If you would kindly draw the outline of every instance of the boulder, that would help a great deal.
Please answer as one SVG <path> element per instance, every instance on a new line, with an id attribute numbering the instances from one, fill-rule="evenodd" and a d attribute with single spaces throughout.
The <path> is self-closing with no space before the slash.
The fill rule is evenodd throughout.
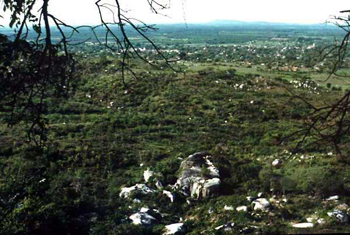
<path id="1" fill-rule="evenodd" d="M 225 205 L 224 208 L 225 211 L 233 211 L 234 210 L 233 206 L 229 206 Z"/>
<path id="2" fill-rule="evenodd" d="M 155 181 L 155 185 L 157 189 L 161 190 L 163 187 L 164 189 L 164 187 L 161 181 L 157 179 Z"/>
<path id="3" fill-rule="evenodd" d="M 255 200 L 251 203 L 254 205 L 254 210 L 260 210 L 264 212 L 268 211 L 271 205 L 269 201 L 265 198 L 259 198 Z"/>
<path id="4" fill-rule="evenodd" d="M 301 223 L 293 224 L 292 227 L 297 228 L 311 228 L 315 226 L 313 225 L 315 224 L 311 223 L 307 222 L 309 223 Z"/>
<path id="5" fill-rule="evenodd" d="M 194 197 L 198 199 L 201 198 L 208 197 L 218 192 L 220 187 L 221 182 L 220 178 L 219 171 L 214 165 L 211 161 L 211 156 L 204 152 L 200 152 L 191 155 L 181 163 L 180 170 L 181 168 L 180 175 L 175 185 L 175 188 L 179 189 L 184 195 Z"/>
<path id="6" fill-rule="evenodd" d="M 175 196 L 175 195 L 169 191 L 165 190 L 163 190 L 163 194 L 167 196 L 173 204 Z"/>
<path id="7" fill-rule="evenodd" d="M 179 233 L 184 231 L 184 223 L 174 223 L 176 224 L 172 224 L 165 226 L 166 230 L 166 233 L 164 234 L 174 234 Z"/>
<path id="8" fill-rule="evenodd" d="M 155 173 L 148 168 L 146 171 L 145 170 L 143 174 L 145 182 L 147 183 L 149 180 L 154 174 Z"/>
<path id="9" fill-rule="evenodd" d="M 154 217 L 150 215 L 145 212 L 137 212 L 129 217 L 132 221 L 132 223 L 136 225 L 140 225 L 147 226 L 155 224 L 158 222 Z"/>
<path id="10" fill-rule="evenodd" d="M 336 218 L 339 222 L 343 223 L 347 223 L 348 221 L 348 215 L 346 213 L 336 209 L 334 210 L 332 211 L 334 212 L 328 212 L 327 214 L 328 216 Z"/>
<path id="11" fill-rule="evenodd" d="M 276 160 L 272 161 L 271 165 L 274 167 L 279 168 L 281 167 L 282 163 L 283 163 L 281 159 L 274 159 Z"/>
<path id="12" fill-rule="evenodd" d="M 241 212 L 247 212 L 248 208 L 247 206 L 240 206 L 236 208 L 236 211 Z"/>
<path id="13" fill-rule="evenodd" d="M 326 220 L 322 218 L 321 218 L 317 220 L 317 223 L 320 225 L 322 225 L 326 223 Z"/>
<path id="14" fill-rule="evenodd" d="M 326 201 L 335 201 L 339 200 L 339 196 L 337 195 L 333 196 L 332 196 L 326 199 Z"/>
<path id="15" fill-rule="evenodd" d="M 156 191 L 150 188 L 144 184 L 137 184 L 134 186 L 130 187 L 126 187 L 122 188 L 120 193 L 119 196 L 123 198 L 128 198 L 133 192 L 138 193 L 144 194 L 145 195 L 150 194 L 155 192 Z"/>

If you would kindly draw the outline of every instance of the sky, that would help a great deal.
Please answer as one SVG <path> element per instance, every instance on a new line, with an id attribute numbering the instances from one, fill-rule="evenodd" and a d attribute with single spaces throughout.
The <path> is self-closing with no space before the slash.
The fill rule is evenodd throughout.
<path id="1" fill-rule="evenodd" d="M 119 0 L 123 10 L 127 10 L 126 15 L 145 21 L 147 23 L 202 23 L 217 20 L 261 21 L 270 22 L 293 23 L 309 24 L 312 23 L 324 23 L 332 15 L 339 14 L 339 11 L 350 9 L 350 0 L 250 0 L 159 0 L 159 2 L 169 5 L 170 9 L 161 12 L 167 16 L 152 14 L 146 0 Z M 49 11 L 58 18 L 72 25 L 96 25 L 100 23 L 97 9 L 95 5 L 96 0 L 50 0 Z M 104 13 L 106 19 L 111 19 L 111 13 L 105 8 Z M 103 0 L 100 2 L 113 4 L 114 0 Z M 5 19 L 0 19 L 0 24 L 6 24 Z"/>

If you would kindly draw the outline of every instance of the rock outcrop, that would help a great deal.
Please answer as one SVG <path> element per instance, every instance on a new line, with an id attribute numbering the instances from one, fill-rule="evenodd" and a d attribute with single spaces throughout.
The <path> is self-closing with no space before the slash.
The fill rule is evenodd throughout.
<path id="1" fill-rule="evenodd" d="M 184 195 L 193 197 L 198 199 L 201 198 L 208 197 L 218 192 L 220 187 L 221 182 L 220 178 L 219 171 L 213 164 L 211 161 L 211 156 L 207 153 L 203 152 L 199 152 L 191 155 L 186 159 L 182 162 L 180 167 L 181 171 L 180 176 L 175 185 L 175 188 L 179 189 Z"/>
<path id="2" fill-rule="evenodd" d="M 150 194 L 155 192 L 156 191 L 150 188 L 144 184 L 137 184 L 134 186 L 130 187 L 126 187 L 122 188 L 120 193 L 119 196 L 123 198 L 126 198 L 130 197 L 131 194 L 135 192 L 136 193 L 140 193 L 145 195 Z"/>

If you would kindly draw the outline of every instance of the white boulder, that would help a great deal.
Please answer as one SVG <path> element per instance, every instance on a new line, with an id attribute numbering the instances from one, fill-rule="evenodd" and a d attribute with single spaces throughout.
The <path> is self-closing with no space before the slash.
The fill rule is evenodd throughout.
<path id="1" fill-rule="evenodd" d="M 247 212 L 248 208 L 247 206 L 240 206 L 236 208 L 236 211 L 241 212 Z"/>
<path id="2" fill-rule="evenodd" d="M 317 223 L 320 225 L 322 225 L 326 223 L 326 220 L 322 218 L 321 218 L 317 220 Z"/>
<path id="3" fill-rule="evenodd" d="M 145 170 L 143 174 L 145 182 L 147 183 L 149 180 L 154 174 L 155 173 L 148 168 L 149 169 Z"/>
<path id="4" fill-rule="evenodd" d="M 163 190 L 163 194 L 167 196 L 173 204 L 174 201 L 174 197 L 175 198 L 174 194 L 169 191 L 165 190 Z"/>
<path id="5" fill-rule="evenodd" d="M 254 210 L 260 210 L 265 212 L 269 210 L 269 208 L 271 205 L 269 201 L 265 198 L 259 198 L 255 200 L 251 203 L 254 205 Z"/>
<path id="6" fill-rule="evenodd" d="M 151 225 L 157 223 L 157 220 L 152 216 L 144 212 L 139 212 L 134 214 L 129 217 L 132 221 L 133 224 L 138 225 Z"/>
<path id="7" fill-rule="evenodd" d="M 184 223 L 174 223 L 176 224 L 172 224 L 165 226 L 165 227 L 167 231 L 165 234 L 175 234 L 179 232 L 183 232 L 184 228 Z"/>
<path id="8" fill-rule="evenodd" d="M 150 194 L 155 192 L 156 191 L 150 188 L 144 184 L 137 184 L 134 186 L 130 187 L 126 187 L 122 188 L 120 193 L 119 196 L 123 198 L 128 198 L 133 192 L 137 192 L 145 195 Z"/>
<path id="9" fill-rule="evenodd" d="M 232 231 L 235 225 L 234 223 L 230 222 L 229 223 L 222 225 L 219 226 L 214 229 L 217 230 L 224 230 L 226 232 Z"/>
<path id="10" fill-rule="evenodd" d="M 280 159 L 274 159 L 276 160 L 272 161 L 271 165 L 274 167 L 278 168 L 281 167 L 282 163 L 282 160 Z"/>
<path id="11" fill-rule="evenodd" d="M 313 225 L 315 224 L 311 223 L 307 222 L 309 223 L 303 223 L 293 224 L 292 227 L 297 228 L 311 228 L 315 226 Z"/>
<path id="12" fill-rule="evenodd" d="M 337 195 L 333 196 L 332 196 L 326 199 L 326 201 L 334 201 L 339 200 L 339 196 Z"/>

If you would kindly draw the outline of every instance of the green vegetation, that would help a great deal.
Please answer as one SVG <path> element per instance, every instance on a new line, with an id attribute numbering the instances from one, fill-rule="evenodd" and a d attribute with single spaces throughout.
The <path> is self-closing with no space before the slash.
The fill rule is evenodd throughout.
<path id="1" fill-rule="evenodd" d="M 240 26 L 236 31 L 229 27 L 208 29 L 204 26 L 184 32 L 177 29 L 172 35 L 169 27 L 153 35 L 164 50 L 174 57 L 185 57 L 178 64 L 185 72 L 177 73 L 159 64 L 159 68 L 149 67 L 136 59 L 132 61 L 138 78 L 128 76 L 126 80 L 127 88 L 122 83 L 119 69 L 120 58 L 105 50 L 96 51 L 99 46 L 92 44 L 79 45 L 74 48 L 78 64 L 73 85 L 66 100 L 45 98 L 47 129 L 47 141 L 44 148 L 38 148 L 24 141 L 28 127 L 24 121 L 10 128 L 4 124 L 9 113 L 0 113 L 0 234 L 163 234 L 165 225 L 185 220 L 186 234 L 234 234 L 243 232 L 265 234 L 298 233 L 323 233 L 348 231 L 348 223 L 342 223 L 326 214 L 342 203 L 349 205 L 350 167 L 339 160 L 330 145 L 313 143 L 313 139 L 308 139 L 301 152 L 292 153 L 303 135 L 293 134 L 305 127 L 305 117 L 312 112 L 311 108 L 287 90 L 293 91 L 317 106 L 337 100 L 349 86 L 349 81 L 337 77 L 324 82 L 330 65 L 326 62 L 320 63 L 312 61 L 318 49 L 327 44 L 335 33 L 336 29 L 311 31 L 303 28 L 291 31 L 281 26 L 275 26 L 269 31 Z M 176 200 L 171 204 L 161 190 L 149 195 L 134 193 L 128 198 L 119 197 L 121 189 L 143 182 L 143 172 L 148 168 L 156 172 L 165 189 L 171 190 L 170 186 L 176 183 L 181 163 L 188 155 L 205 150 L 213 155 L 213 163 L 219 170 L 222 183 L 219 195 L 201 200 L 189 199 L 175 190 Z M 144 206 L 158 209 L 163 216 L 154 215 L 160 223 L 150 227 L 133 225 L 128 217 Z M 256 197 L 262 191 L 266 198 L 271 198 L 271 210 L 267 212 L 256 212 L 246 196 Z M 293 228 L 291 223 L 304 222 L 315 213 L 327 222 L 306 230 Z M 214 228 L 232 221 L 235 225 L 233 230 L 225 232 Z M 324 200 L 332 195 L 340 195 L 339 203 Z M 151 59 L 158 60 L 153 52 L 147 49 L 143 52 Z M 247 212 L 236 212 L 237 206 L 248 206 Z M 271 163 L 278 158 L 282 164 L 277 167 Z M 345 140 L 341 147 L 348 149 L 350 143 Z M 232 206 L 235 210 L 224 210 L 225 205 Z M 147 44 L 140 43 L 139 48 L 147 48 Z M 141 203 L 135 203 L 134 198 L 140 199 Z M 153 177 L 147 185 L 152 187 Z M 203 169 L 204 176 L 210 173 Z M 224 36 L 213 39 L 219 34 Z"/>

